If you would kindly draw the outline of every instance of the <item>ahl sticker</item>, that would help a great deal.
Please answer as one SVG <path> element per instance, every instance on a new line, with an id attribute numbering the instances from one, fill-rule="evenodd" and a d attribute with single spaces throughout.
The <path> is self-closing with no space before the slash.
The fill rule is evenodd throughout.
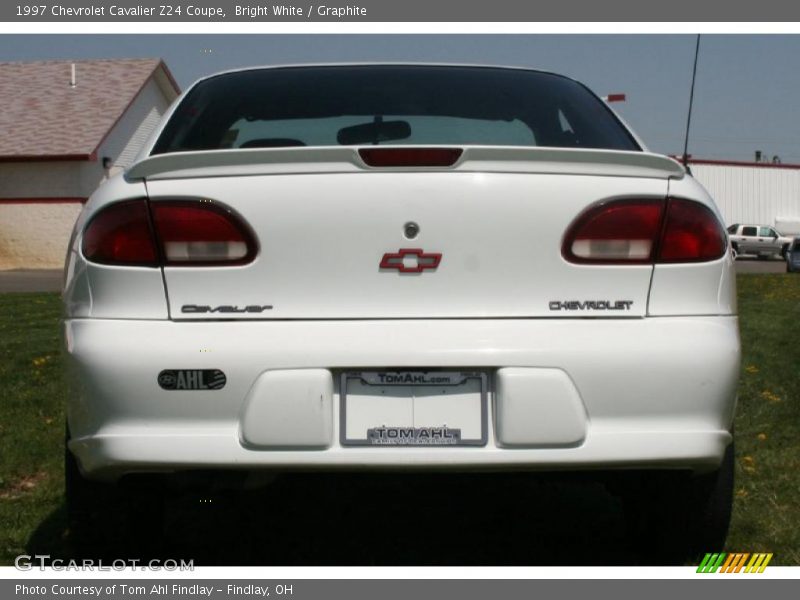
<path id="1" fill-rule="evenodd" d="M 218 390 L 223 388 L 226 383 L 226 376 L 222 371 L 217 369 L 195 370 L 184 369 L 182 370 L 164 370 L 159 374 L 157 379 L 160 387 L 166 390 Z"/>

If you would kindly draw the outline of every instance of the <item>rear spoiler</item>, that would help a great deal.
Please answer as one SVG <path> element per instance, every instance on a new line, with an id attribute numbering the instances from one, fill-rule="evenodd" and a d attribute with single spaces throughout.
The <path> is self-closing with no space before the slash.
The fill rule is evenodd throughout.
<path id="1" fill-rule="evenodd" d="M 450 167 L 370 167 L 360 158 L 357 147 L 332 146 L 328 147 L 315 147 L 255 149 L 234 149 L 169 153 L 150 156 L 133 165 L 126 173 L 126 179 L 131 180 L 312 173 L 347 173 L 369 171 L 447 171 L 563 174 L 679 179 L 684 177 L 686 170 L 674 159 L 654 153 L 595 149 L 576 149 L 537 147 L 479 146 L 465 146 L 460 158 Z M 380 148 L 391 148 L 382 144 Z"/>

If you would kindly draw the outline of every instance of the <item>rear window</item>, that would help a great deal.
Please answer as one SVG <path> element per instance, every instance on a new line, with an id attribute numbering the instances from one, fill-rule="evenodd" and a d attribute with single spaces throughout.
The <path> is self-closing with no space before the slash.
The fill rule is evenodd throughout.
<path id="1" fill-rule="evenodd" d="M 535 146 L 640 150 L 639 146 L 606 105 L 579 83 L 557 75 L 523 70 L 472 67 L 381 66 L 310 67 L 251 70 L 215 76 L 196 85 L 180 103 L 155 145 L 152 154 L 186 151 L 274 147 L 399 144 Z"/>

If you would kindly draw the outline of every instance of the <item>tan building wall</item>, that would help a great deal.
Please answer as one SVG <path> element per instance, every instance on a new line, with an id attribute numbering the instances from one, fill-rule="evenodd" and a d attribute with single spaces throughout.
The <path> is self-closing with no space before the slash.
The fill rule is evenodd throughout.
<path id="1" fill-rule="evenodd" d="M 78 199 L 88 197 L 104 178 L 102 167 L 98 162 L 80 161 L 58 161 L 50 162 L 0 163 L 0 269 L 35 268 L 60 268 L 63 264 L 72 227 L 82 206 L 78 201 L 64 202 L 49 199 L 63 198 Z"/>
<path id="2" fill-rule="evenodd" d="M 47 162 L 31 161 L 29 162 L 0 162 L 0 199 L 15 198 L 88 197 L 102 181 L 105 175 L 99 162 L 79 161 L 57 161 Z"/>
<path id="3" fill-rule="evenodd" d="M 0 204 L 0 269 L 37 268 L 59 268 L 63 266 L 72 226 L 82 207 L 80 203 L 60 203 L 53 203 L 21 204 L 23 203 Z"/>

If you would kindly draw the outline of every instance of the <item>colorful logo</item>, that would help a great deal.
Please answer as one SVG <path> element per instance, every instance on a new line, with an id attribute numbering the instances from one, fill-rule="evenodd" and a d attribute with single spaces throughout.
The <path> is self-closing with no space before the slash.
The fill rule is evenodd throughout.
<path id="1" fill-rule="evenodd" d="M 696 572 L 699 573 L 763 573 L 773 556 L 773 553 L 707 553 L 698 567 Z"/>

